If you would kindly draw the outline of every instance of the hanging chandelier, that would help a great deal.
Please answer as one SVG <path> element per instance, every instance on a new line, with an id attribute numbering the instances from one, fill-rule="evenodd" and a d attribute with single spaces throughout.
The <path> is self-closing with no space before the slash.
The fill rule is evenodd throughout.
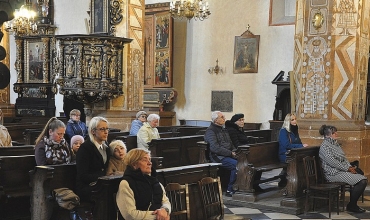
<path id="1" fill-rule="evenodd" d="M 193 17 L 196 20 L 201 20 L 201 21 L 208 18 L 211 13 L 209 9 L 209 6 L 207 0 L 173 0 L 175 1 L 170 2 L 170 12 L 172 17 L 176 19 L 181 19 L 186 18 L 190 21 Z"/>
<path id="2" fill-rule="evenodd" d="M 30 9 L 30 4 L 25 4 L 27 5 L 22 5 L 20 9 L 16 9 L 14 13 L 14 19 L 8 22 L 7 21 L 6 27 L 5 25 L 7 31 L 16 33 L 14 34 L 20 36 L 26 35 L 30 35 L 33 33 L 37 32 L 37 26 L 35 18 L 36 16 L 36 12 Z"/>

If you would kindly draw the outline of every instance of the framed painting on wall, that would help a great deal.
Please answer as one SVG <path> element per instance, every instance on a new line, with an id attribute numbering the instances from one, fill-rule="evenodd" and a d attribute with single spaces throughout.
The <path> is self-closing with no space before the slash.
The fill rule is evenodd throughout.
<path id="1" fill-rule="evenodd" d="M 40 38 L 33 38 L 31 39 L 25 39 L 24 46 L 24 50 L 25 72 L 25 82 L 28 83 L 41 83 L 45 81 L 47 81 L 48 73 L 43 73 L 49 68 L 44 68 L 44 65 L 49 65 L 45 63 L 47 59 L 47 57 L 46 57 L 49 53 L 47 50 L 49 49 L 49 45 L 44 43 Z"/>
<path id="2" fill-rule="evenodd" d="M 108 0 L 92 0 L 91 3 L 91 33 L 107 33 L 109 32 L 108 17 Z"/>
<path id="3" fill-rule="evenodd" d="M 259 42 L 260 36 L 258 35 L 254 35 L 250 32 L 248 26 L 248 30 L 245 32 L 240 36 L 236 36 L 235 39 L 234 51 L 233 70 L 234 73 L 258 73 L 258 64 L 259 46 Z"/>

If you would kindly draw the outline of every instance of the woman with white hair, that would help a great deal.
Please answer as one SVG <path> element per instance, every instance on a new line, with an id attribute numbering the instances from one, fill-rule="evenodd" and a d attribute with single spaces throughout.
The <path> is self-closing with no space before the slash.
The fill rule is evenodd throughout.
<path id="1" fill-rule="evenodd" d="M 148 149 L 149 147 L 149 143 L 150 143 L 152 139 L 158 139 L 160 138 L 158 130 L 156 127 L 159 125 L 160 116 L 156 114 L 150 114 L 147 119 L 147 120 L 139 130 L 137 134 L 137 147 L 139 148 L 143 148 Z"/>

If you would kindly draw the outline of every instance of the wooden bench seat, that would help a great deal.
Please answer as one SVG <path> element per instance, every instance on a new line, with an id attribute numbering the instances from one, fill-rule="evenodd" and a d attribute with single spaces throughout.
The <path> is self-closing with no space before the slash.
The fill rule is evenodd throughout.
<path id="1" fill-rule="evenodd" d="M 30 202 L 31 188 L 29 184 L 30 180 L 29 171 L 34 168 L 36 164 L 35 160 L 34 155 L 23 155 L 19 156 L 0 156 L 0 208 L 1 218 L 8 219 L 30 219 Z"/>
<path id="2" fill-rule="evenodd" d="M 287 163 L 281 163 L 278 157 L 279 147 L 279 143 L 275 141 L 276 142 L 270 142 L 260 143 L 242 146 L 238 147 L 239 152 L 238 156 L 237 171 L 237 180 L 235 186 L 242 192 L 246 192 L 248 197 L 250 197 L 249 200 L 255 201 L 257 192 L 253 189 L 253 185 L 258 184 L 269 182 L 279 179 L 282 177 L 280 174 L 269 178 L 257 180 L 255 178 L 259 172 L 265 172 L 273 170 L 287 167 Z"/>

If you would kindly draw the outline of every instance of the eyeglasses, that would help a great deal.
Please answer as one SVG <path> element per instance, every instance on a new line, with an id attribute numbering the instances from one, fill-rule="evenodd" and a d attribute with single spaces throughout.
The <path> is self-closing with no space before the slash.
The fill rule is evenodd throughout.
<path id="1" fill-rule="evenodd" d="M 142 162 L 149 163 L 151 163 L 151 159 L 145 158 L 143 158 L 139 160 Z"/>
<path id="2" fill-rule="evenodd" d="M 97 130 L 105 132 L 109 132 L 111 130 L 108 128 L 95 128 L 95 130 Z"/>
<path id="3" fill-rule="evenodd" d="M 146 115 L 142 115 L 139 117 L 143 118 L 147 118 L 147 116 Z"/>

